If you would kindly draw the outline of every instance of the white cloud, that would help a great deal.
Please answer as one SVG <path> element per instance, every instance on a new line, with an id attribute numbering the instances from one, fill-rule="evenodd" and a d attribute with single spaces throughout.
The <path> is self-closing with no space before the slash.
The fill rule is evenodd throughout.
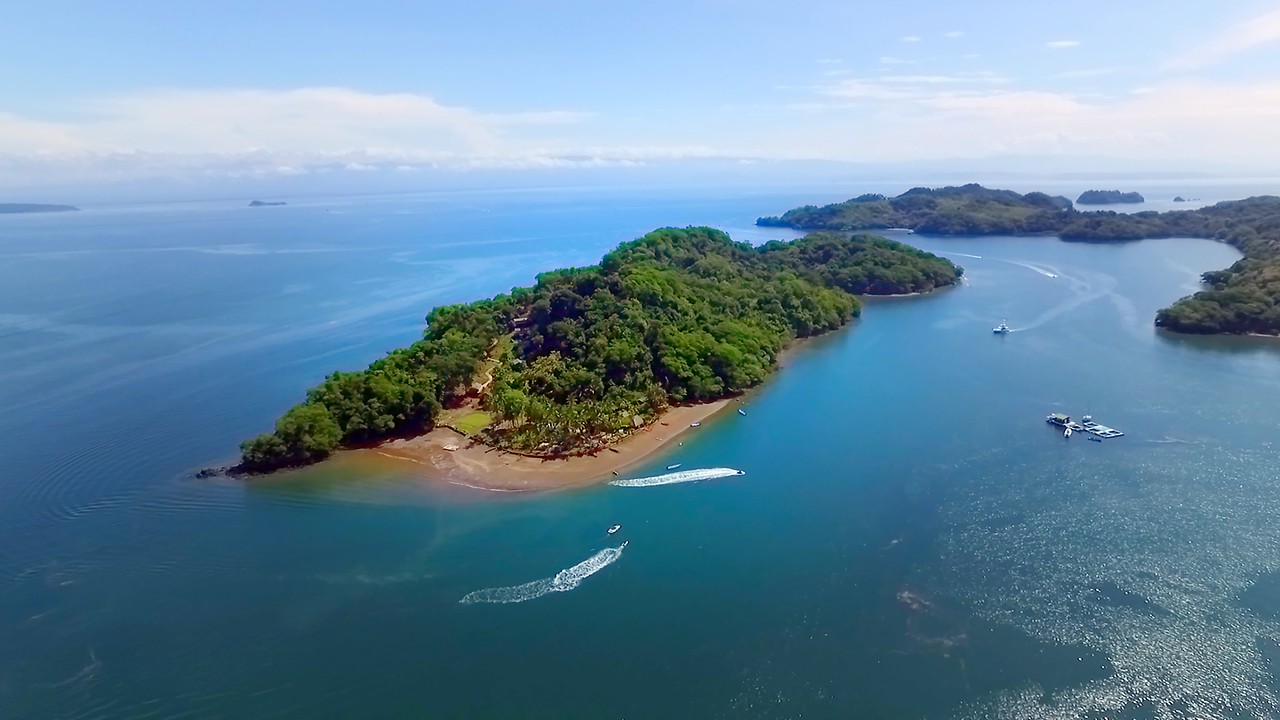
<path id="1" fill-rule="evenodd" d="M 966 53 L 961 56 L 962 59 L 971 60 L 981 58 L 981 54 L 977 53 Z"/>
<path id="2" fill-rule="evenodd" d="M 901 38 L 901 42 L 908 43 L 917 43 L 921 42 L 921 37 L 913 35 L 909 35 Z"/>
<path id="3" fill-rule="evenodd" d="M 558 110 L 490 112 L 443 104 L 427 96 L 406 93 L 374 94 L 343 88 L 304 88 L 292 90 L 233 89 L 221 90 L 152 90 L 81 102 L 60 109 L 70 120 L 51 121 L 0 112 L 0 185 L 13 187 L 40 182 L 95 182 L 152 177 L 269 177 L 336 171 L 366 172 L 378 169 L 440 167 L 569 167 L 637 164 L 680 157 L 701 157 L 711 152 L 704 146 L 688 143 L 583 147 L 584 128 L 600 129 L 588 113 Z"/>
<path id="4" fill-rule="evenodd" d="M 1046 42 L 1046 47 L 1057 50 L 1060 49 L 1069 49 L 1079 47 L 1082 43 L 1077 40 L 1057 40 L 1053 41 Z"/>
<path id="5" fill-rule="evenodd" d="M 921 84 L 936 85 L 959 84 L 1003 84 L 1009 82 L 1007 78 L 991 72 L 982 72 L 978 73 L 955 75 L 911 75 L 907 76 L 901 75 L 880 77 L 879 81 L 884 83 L 899 84 Z"/>
<path id="6" fill-rule="evenodd" d="M 839 58 L 821 58 L 816 61 L 820 64 L 824 64 L 828 65 L 833 64 L 839 64 L 843 63 L 843 60 Z"/>
<path id="7" fill-rule="evenodd" d="M 1116 73 L 1116 68 L 1087 68 L 1083 69 L 1069 70 L 1060 72 L 1054 75 L 1054 77 L 1065 79 L 1080 79 L 1098 77 Z"/>
<path id="8" fill-rule="evenodd" d="M 965 34 L 964 31 L 958 30 L 955 30 L 945 33 L 944 37 L 953 39 L 961 37 Z"/>
<path id="9" fill-rule="evenodd" d="M 1040 89 L 1013 89 L 998 83 L 950 82 L 881 82 L 865 79 L 849 79 L 822 89 L 823 101 L 809 104 L 804 110 L 813 117 L 860 118 L 856 129 L 833 123 L 828 132 L 808 131 L 797 136 L 818 157 L 841 157 L 870 161 L 891 161 L 993 156 L 1024 153 L 1101 156 L 1158 161 L 1173 157 L 1218 164 L 1229 163 L 1258 166 L 1280 162 L 1280 81 L 1226 86 L 1203 83 L 1169 84 L 1144 88 L 1121 97 L 1077 95 Z"/>
<path id="10" fill-rule="evenodd" d="M 878 62 L 882 65 L 909 65 L 916 64 L 917 61 L 889 56 L 881 56 Z"/>
<path id="11" fill-rule="evenodd" d="M 277 91 L 253 89 L 153 90 L 85 101 L 64 109 L 77 120 L 47 121 L 0 112 L 0 152 L 9 156 L 6 165 L 37 164 L 84 170 L 188 172 L 199 166 L 227 173 L 238 167 L 246 172 L 284 175 L 304 173 L 315 167 L 381 165 L 391 162 L 446 162 L 459 157 L 510 155 L 524 149 L 511 135 L 538 136 L 558 126 L 582 123 L 591 118 L 589 114 L 565 111 L 484 112 L 442 104 L 427 96 L 406 93 L 372 94 L 344 88 L 319 87 Z"/>
<path id="12" fill-rule="evenodd" d="M 592 115 L 564 110 L 495 112 L 448 105 L 422 95 L 365 93 L 348 89 L 154 91 L 94 100 L 58 109 L 66 119 L 51 121 L 0 112 L 0 186 L 16 187 L 145 178 L 263 178 L 302 174 L 407 172 L 428 168 L 478 169 L 626 167 L 708 156 L 899 161 L 1001 155 L 1014 153 L 1102 155 L 1140 159 L 1186 158 L 1225 163 L 1280 164 L 1280 80 L 1253 84 L 1157 83 L 1118 95 L 1093 96 L 1062 92 L 1062 84 L 1040 78 L 1037 87 L 993 71 L 962 71 L 975 63 L 928 72 L 884 62 L 874 71 L 824 77 L 821 85 L 780 87 L 793 102 L 727 110 L 711 108 L 668 127 L 594 121 Z M 1090 77 L 1110 68 L 1064 70 L 1062 77 Z"/>
<path id="13" fill-rule="evenodd" d="M 328 154 L 381 149 L 418 153 L 485 152 L 501 149 L 503 134 L 516 126 L 530 128 L 584 122 L 590 115 L 564 111 L 528 111 L 509 113 L 488 113 L 442 104 L 429 97 L 407 93 L 373 94 L 342 88 L 306 88 L 291 90 L 157 90 L 91 100 L 70 108 L 78 121 L 51 122 L 0 114 L 0 152 L 20 153 L 43 152 L 172 153 L 176 154 L 245 153 L 267 148 L 273 151 Z"/>
<path id="14" fill-rule="evenodd" d="M 876 78 L 849 78 L 819 89 L 823 95 L 844 100 L 920 100 L 936 95 L 941 87 L 952 86 L 962 86 L 1001 85 L 1010 82 L 1007 78 L 991 72 L 981 72 L 945 75 L 888 75 Z"/>
<path id="15" fill-rule="evenodd" d="M 1182 55 L 1169 60 L 1164 67 L 1168 70 L 1189 70 L 1204 67 L 1231 56 L 1280 41 L 1280 10 L 1276 10 L 1240 23 L 1213 37 L 1201 45 L 1192 48 Z"/>

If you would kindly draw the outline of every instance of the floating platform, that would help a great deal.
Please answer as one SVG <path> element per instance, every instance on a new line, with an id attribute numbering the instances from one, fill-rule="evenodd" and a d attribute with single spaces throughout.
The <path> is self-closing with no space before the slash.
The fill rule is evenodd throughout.
<path id="1" fill-rule="evenodd" d="M 1058 413 L 1047 415 L 1046 422 L 1059 427 L 1068 428 L 1075 432 L 1082 432 L 1091 434 L 1104 439 L 1123 437 L 1124 432 L 1095 422 L 1091 420 L 1081 423 L 1073 421 L 1068 416 Z"/>

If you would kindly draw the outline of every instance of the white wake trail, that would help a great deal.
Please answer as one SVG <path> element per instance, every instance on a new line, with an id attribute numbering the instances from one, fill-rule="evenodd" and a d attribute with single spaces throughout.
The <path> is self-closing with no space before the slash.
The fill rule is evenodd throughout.
<path id="1" fill-rule="evenodd" d="M 624 542 L 621 546 L 614 548 L 605 548 L 586 560 L 571 567 L 562 570 L 552 577 L 512 586 L 482 589 L 469 593 L 459 601 L 463 604 L 488 603 L 516 603 L 534 599 L 553 592 L 564 592 L 575 589 L 588 577 L 596 573 L 616 561 L 628 543 Z"/>
<path id="2" fill-rule="evenodd" d="M 620 487 L 649 487 L 653 486 L 697 481 L 732 476 L 745 475 L 744 471 L 724 467 L 716 468 L 697 469 L 681 471 L 648 477 L 613 480 L 609 484 Z"/>
<path id="3" fill-rule="evenodd" d="M 1053 278 L 1059 277 L 1059 273 L 1055 272 L 1057 268 L 1042 266 L 1027 262 L 1003 259 L 1001 259 L 1005 262 L 1021 267 L 1029 269 L 1046 277 Z"/>

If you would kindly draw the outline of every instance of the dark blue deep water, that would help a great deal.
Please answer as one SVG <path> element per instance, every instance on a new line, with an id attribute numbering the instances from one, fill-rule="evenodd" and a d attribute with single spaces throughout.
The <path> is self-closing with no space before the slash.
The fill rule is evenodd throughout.
<path id="1" fill-rule="evenodd" d="M 415 338 L 430 307 L 501 293 L 550 268 L 591 263 L 612 246 L 662 225 L 713 224 L 754 243 L 787 234 L 752 228 L 754 217 L 884 187 L 833 193 L 547 191 L 293 200 L 285 207 L 248 209 L 243 201 L 85 209 L 84 213 L 0 217 L 0 718 L 282 717 L 559 718 L 1275 717 L 1280 702 L 1280 346 L 1270 340 L 1169 337 L 1151 327 L 1154 310 L 1195 289 L 1198 273 L 1233 263 L 1233 249 L 1196 238 L 1093 246 L 1040 238 L 902 238 L 962 263 L 966 284 L 928 297 L 871 301 L 853 328 L 805 345 L 767 385 L 746 398 L 748 416 L 723 415 L 642 468 L 731 466 L 746 476 L 637 489 L 602 486 L 544 494 L 486 494 L 405 475 L 355 476 L 327 466 L 251 484 L 193 479 L 191 470 L 230 459 L 240 438 L 260 431 L 331 369 L 354 369 Z M 543 580 L 596 556 L 549 594 L 510 604 L 461 604 L 468 592 Z M 1101 443 L 1064 439 L 1042 421 L 1049 411 L 1094 415 L 1128 435 Z M 1196 197 L 1241 197 L 1245 189 L 1205 188 Z M 992 336 L 1003 318 L 1016 332 Z"/>

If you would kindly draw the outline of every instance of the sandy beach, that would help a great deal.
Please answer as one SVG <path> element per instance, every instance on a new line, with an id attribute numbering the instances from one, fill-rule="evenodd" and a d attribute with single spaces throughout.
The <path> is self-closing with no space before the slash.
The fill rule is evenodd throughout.
<path id="1" fill-rule="evenodd" d="M 594 455 L 549 459 L 529 457 L 506 452 L 478 443 L 473 443 L 455 431 L 440 427 L 415 438 L 391 441 L 374 448 L 342 451 L 342 462 L 398 463 L 408 467 L 417 466 L 426 478 L 485 489 L 502 490 L 542 490 L 584 485 L 607 480 L 689 433 L 698 430 L 690 424 L 704 422 L 737 402 L 734 397 L 709 403 L 674 407 L 664 414 L 659 421 L 633 434 L 612 448 L 600 451 Z"/>

